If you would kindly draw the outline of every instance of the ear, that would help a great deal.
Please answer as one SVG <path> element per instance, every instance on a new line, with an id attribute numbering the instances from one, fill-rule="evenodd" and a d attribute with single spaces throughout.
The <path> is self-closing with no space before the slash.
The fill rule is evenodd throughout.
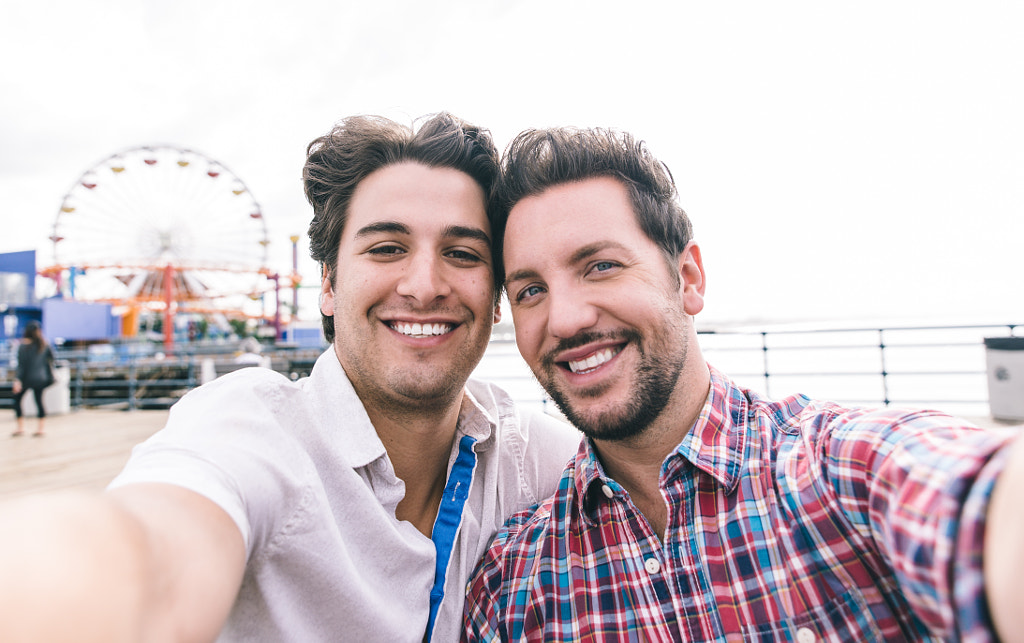
<path id="1" fill-rule="evenodd" d="M 501 320 L 502 314 L 501 303 L 500 299 L 495 305 L 494 312 L 493 324 L 498 324 Z"/>
<path id="2" fill-rule="evenodd" d="M 321 281 L 321 290 L 319 298 L 319 307 L 322 314 L 326 316 L 334 316 L 334 298 L 332 281 L 325 271 Z"/>
<path id="3" fill-rule="evenodd" d="M 706 278 L 699 246 L 695 241 L 690 241 L 680 256 L 678 266 L 680 281 L 680 292 L 685 312 L 690 315 L 695 315 L 702 311 L 704 304 L 704 296 L 706 284 Z"/>

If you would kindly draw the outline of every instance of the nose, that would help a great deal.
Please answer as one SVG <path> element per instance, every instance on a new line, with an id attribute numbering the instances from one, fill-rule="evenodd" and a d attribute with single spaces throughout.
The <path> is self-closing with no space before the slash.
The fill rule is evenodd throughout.
<path id="1" fill-rule="evenodd" d="M 421 305 L 427 305 L 437 299 L 447 297 L 451 292 L 451 287 L 444 273 L 444 267 L 439 257 L 435 257 L 428 253 L 416 253 L 407 262 L 397 285 L 397 291 L 399 295 L 414 299 Z"/>
<path id="2" fill-rule="evenodd" d="M 547 309 L 548 313 L 547 328 L 550 335 L 554 337 L 563 339 L 572 337 L 580 332 L 596 325 L 598 318 L 598 310 L 593 304 L 589 302 L 584 294 L 571 286 L 557 288 L 551 287 L 547 295 L 548 301 Z"/>

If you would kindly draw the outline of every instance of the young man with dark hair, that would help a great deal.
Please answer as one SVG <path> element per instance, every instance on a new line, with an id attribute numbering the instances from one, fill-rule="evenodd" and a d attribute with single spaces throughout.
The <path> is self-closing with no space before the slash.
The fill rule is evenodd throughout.
<path id="1" fill-rule="evenodd" d="M 452 641 L 460 631 L 467 577 L 504 519 L 552 493 L 561 469 L 578 444 L 579 434 L 558 419 L 520 411 L 500 388 L 468 378 L 485 351 L 498 310 L 486 199 L 498 172 L 497 154 L 488 132 L 441 113 L 412 129 L 381 118 L 353 116 L 310 145 L 303 180 L 315 214 L 310 229 L 312 254 L 322 265 L 321 310 L 331 346 L 317 361 L 309 377 L 296 383 L 268 369 L 244 368 L 191 392 L 172 408 L 167 426 L 136 449 L 124 470 L 103 495 L 34 499 L 5 508 L 0 519 L 24 531 L 0 535 L 0 640 L 76 641 Z"/>
<path id="2" fill-rule="evenodd" d="M 858 641 L 989 640 L 1022 636 L 1021 587 L 1024 582 L 1024 520 L 1012 497 L 1024 487 L 1024 452 L 1007 433 L 982 430 L 938 412 L 858 409 L 796 396 L 774 401 L 739 386 L 703 359 L 692 318 L 703 309 L 706 278 L 701 255 L 667 169 L 630 135 L 607 130 L 558 129 L 524 132 L 510 145 L 494 206 L 518 348 L 543 386 L 586 437 L 551 499 L 512 518 L 495 540 L 470 584 L 464 641 Z"/>

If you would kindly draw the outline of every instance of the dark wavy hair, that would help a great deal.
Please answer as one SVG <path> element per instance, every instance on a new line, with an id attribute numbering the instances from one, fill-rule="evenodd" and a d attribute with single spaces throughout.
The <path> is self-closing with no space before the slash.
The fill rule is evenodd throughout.
<path id="1" fill-rule="evenodd" d="M 582 129 L 566 127 L 522 132 L 509 144 L 502 162 L 502 175 L 491 201 L 495 261 L 504 275 L 502 249 L 505 229 L 510 211 L 523 198 L 536 195 L 553 186 L 603 176 L 615 177 L 626 186 L 640 228 L 662 251 L 672 267 L 693 236 L 692 224 L 680 205 L 674 179 L 666 165 L 654 157 L 643 141 L 637 141 L 631 134 L 609 129 Z"/>
<path id="2" fill-rule="evenodd" d="M 42 353 L 47 346 L 47 342 L 38 322 L 34 321 L 29 321 L 26 325 L 23 334 L 23 338 L 29 340 L 38 352 Z"/>
<path id="3" fill-rule="evenodd" d="M 393 164 L 412 161 L 436 168 L 450 168 L 464 172 L 476 181 L 487 195 L 491 195 L 499 170 L 499 156 L 489 131 L 468 123 L 448 113 L 444 112 L 418 119 L 412 128 L 378 116 L 355 116 L 344 119 L 327 134 L 312 141 L 307 148 L 307 158 L 303 171 L 304 190 L 314 215 L 308 231 L 311 257 L 320 263 L 322 276 L 334 284 L 339 244 L 351 200 L 358 184 L 374 171 Z M 323 331 L 328 342 L 334 342 L 333 316 L 322 315 Z M 497 301 L 504 278 L 497 270 L 495 261 L 495 297 Z"/>

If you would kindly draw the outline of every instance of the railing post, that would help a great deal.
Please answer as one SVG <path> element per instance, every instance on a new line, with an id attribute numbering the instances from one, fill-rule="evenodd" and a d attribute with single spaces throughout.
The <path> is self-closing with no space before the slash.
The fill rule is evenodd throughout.
<path id="1" fill-rule="evenodd" d="M 137 378 L 136 360 L 136 356 L 132 355 L 129 356 L 128 379 L 128 410 L 133 411 L 137 409 L 136 400 Z"/>
<path id="2" fill-rule="evenodd" d="M 75 408 L 79 408 L 83 405 L 84 369 L 83 359 L 80 357 L 75 358 L 75 394 L 73 398 Z"/>
<path id="3" fill-rule="evenodd" d="M 883 400 L 883 404 L 886 408 L 890 405 L 890 401 L 888 389 L 888 376 L 885 352 L 884 329 L 878 329 L 879 339 L 880 358 L 881 366 L 880 372 L 882 381 Z"/>
<path id="4" fill-rule="evenodd" d="M 765 385 L 765 396 L 769 399 L 771 395 L 770 390 L 770 375 L 768 361 L 767 331 L 761 331 L 762 341 L 763 369 L 763 373 Z"/>

